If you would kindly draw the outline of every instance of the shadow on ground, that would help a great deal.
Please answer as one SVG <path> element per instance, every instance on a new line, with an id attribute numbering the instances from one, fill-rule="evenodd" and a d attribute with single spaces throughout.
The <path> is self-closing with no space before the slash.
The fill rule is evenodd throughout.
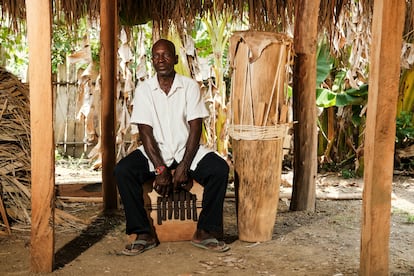
<path id="1" fill-rule="evenodd" d="M 55 253 L 55 269 L 61 268 L 73 261 L 89 248 L 100 241 L 110 232 L 114 230 L 118 226 L 123 223 L 124 217 L 118 212 L 113 212 L 109 213 L 102 213 L 95 218 L 80 234 L 74 239 L 65 245 Z"/>

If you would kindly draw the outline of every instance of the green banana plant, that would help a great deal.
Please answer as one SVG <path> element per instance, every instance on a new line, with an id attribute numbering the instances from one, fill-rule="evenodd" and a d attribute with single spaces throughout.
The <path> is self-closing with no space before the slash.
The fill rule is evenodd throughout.
<path id="1" fill-rule="evenodd" d="M 412 68 L 403 70 L 400 80 L 399 92 L 397 108 L 396 131 L 396 147 L 397 151 L 401 150 L 412 145 L 414 141 L 414 118 L 413 114 L 414 110 L 414 67 Z"/>
<path id="2" fill-rule="evenodd" d="M 321 44 L 318 49 L 317 58 L 317 74 L 316 103 L 321 113 L 318 120 L 319 133 L 318 154 L 321 158 L 321 163 L 335 164 L 341 166 L 353 159 L 355 170 L 360 175 L 363 162 L 361 162 L 363 147 L 363 141 L 362 136 L 365 125 L 364 123 L 365 119 L 364 112 L 367 101 L 368 89 L 368 85 L 364 84 L 357 88 L 347 88 L 345 79 L 346 75 L 346 70 L 334 70 L 334 59 L 330 56 L 328 48 L 325 44 Z"/>
<path id="3" fill-rule="evenodd" d="M 184 75 L 191 78 L 191 74 L 185 51 L 183 51 L 183 44 L 179 33 L 175 27 L 176 26 L 170 26 L 168 34 L 168 39 L 173 42 L 176 48 L 179 58 L 178 62 L 175 66 L 175 70 L 180 74 Z"/>
<path id="4" fill-rule="evenodd" d="M 407 112 L 409 113 L 414 111 L 414 67 L 410 69 L 408 69 L 403 71 L 400 81 L 399 92 L 398 104 L 397 109 L 397 117 L 399 117 L 402 111 L 403 112 Z"/>
<path id="5" fill-rule="evenodd" d="M 230 36 L 230 32 L 228 26 L 232 21 L 232 15 L 226 11 L 220 13 L 216 12 L 210 12 L 208 11 L 202 19 L 202 23 L 204 24 L 206 32 L 211 40 L 211 44 L 213 60 L 212 69 L 214 73 L 214 87 L 215 95 L 211 95 L 213 96 L 216 114 L 214 130 L 215 138 L 214 136 L 216 150 L 223 156 L 227 156 L 228 152 L 228 138 L 226 126 L 227 120 L 227 103 L 228 99 L 226 91 L 226 84 L 224 80 L 224 56 L 226 56 L 227 47 Z"/>

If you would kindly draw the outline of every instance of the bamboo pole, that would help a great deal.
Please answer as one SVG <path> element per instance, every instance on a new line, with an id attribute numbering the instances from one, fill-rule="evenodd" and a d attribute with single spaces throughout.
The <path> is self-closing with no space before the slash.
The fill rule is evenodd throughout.
<path id="1" fill-rule="evenodd" d="M 102 181 L 103 189 L 104 211 L 118 208 L 117 195 L 117 191 L 113 174 L 113 170 L 116 162 L 115 147 L 115 131 L 116 127 L 115 122 L 115 103 L 117 70 L 117 54 L 118 24 L 117 1 L 105 0 L 100 1 L 101 47 L 100 59 L 101 69 L 101 123 L 102 163 Z"/>
<path id="2" fill-rule="evenodd" d="M 402 34 L 404 23 L 405 5 L 405 0 L 374 1 L 374 7 L 370 64 L 367 123 L 366 121 L 364 156 L 364 180 L 360 262 L 360 275 L 388 275 L 389 265 L 388 257 L 389 253 L 389 244 L 392 186 L 396 116 L 400 68 L 400 56 L 402 44 Z"/>
<path id="3" fill-rule="evenodd" d="M 54 144 L 53 121 L 53 100 L 51 66 L 51 1 L 47 0 L 40 0 L 38 1 L 26 1 L 27 27 L 29 50 L 29 68 L 30 102 L 31 140 L 31 167 L 32 215 L 31 238 L 31 272 L 51 272 L 53 268 L 54 258 Z"/>
<path id="4" fill-rule="evenodd" d="M 311 1 L 301 0 L 295 1 L 295 12 L 294 48 L 295 56 L 293 79 L 293 119 L 297 122 L 294 126 L 294 175 L 293 182 L 292 199 L 290 207 L 291 210 L 314 210 L 316 202 L 315 194 L 316 186 L 317 162 L 317 128 L 316 124 L 317 120 L 316 111 L 316 62 L 317 40 L 317 28 L 320 0 Z"/>

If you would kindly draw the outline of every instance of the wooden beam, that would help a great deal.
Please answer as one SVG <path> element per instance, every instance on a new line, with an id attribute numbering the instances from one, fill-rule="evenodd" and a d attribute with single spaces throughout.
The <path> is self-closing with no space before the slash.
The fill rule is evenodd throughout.
<path id="1" fill-rule="evenodd" d="M 402 45 L 402 33 L 404 24 L 405 0 L 386 0 L 382 1 L 374 1 L 374 7 L 371 48 L 369 85 L 367 118 L 365 134 L 364 159 L 364 182 L 360 261 L 360 275 L 388 275 L 389 263 L 388 264 L 390 224 L 391 200 L 396 118 L 396 112 L 400 71 L 400 56 Z"/>
<path id="2" fill-rule="evenodd" d="M 83 182 L 85 183 L 67 184 L 58 185 L 54 186 L 56 187 L 55 191 L 56 197 L 91 197 L 102 197 L 102 183 L 98 182 L 93 182 L 89 183 Z"/>
<path id="3" fill-rule="evenodd" d="M 30 96 L 31 142 L 31 194 L 32 206 L 31 215 L 32 219 L 31 224 L 31 272 L 51 272 L 53 268 L 54 258 L 54 149 L 53 116 L 53 102 L 52 85 L 51 62 L 51 1 L 47 0 L 39 0 L 37 1 L 26 1 L 27 24 L 27 28 L 29 51 L 29 74 Z"/>
<path id="4" fill-rule="evenodd" d="M 102 180 L 103 190 L 104 210 L 110 210 L 118 208 L 117 191 L 113 174 L 113 170 L 116 162 L 115 147 L 115 134 L 116 130 L 115 111 L 115 101 L 117 89 L 117 51 L 118 29 L 118 22 L 117 1 L 111 0 L 100 0 L 100 23 L 101 31 L 100 35 L 101 43 L 100 56 L 101 78 L 101 128 L 102 162 Z"/>
<path id="5" fill-rule="evenodd" d="M 316 62 L 317 40 L 317 28 L 320 0 L 311 1 L 301 0 L 295 1 L 295 20 L 294 43 L 295 56 L 293 78 L 293 119 L 297 122 L 294 127 L 294 171 L 292 195 L 292 199 L 290 207 L 291 210 L 315 210 L 316 198 L 315 194 L 316 188 L 317 160 L 317 142 L 316 89 Z"/>

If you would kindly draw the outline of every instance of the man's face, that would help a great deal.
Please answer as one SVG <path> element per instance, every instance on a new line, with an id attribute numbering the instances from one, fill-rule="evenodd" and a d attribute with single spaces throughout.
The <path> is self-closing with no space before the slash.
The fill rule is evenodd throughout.
<path id="1" fill-rule="evenodd" d="M 169 76 L 173 75 L 174 71 L 174 66 L 178 61 L 177 57 L 174 53 L 170 46 L 166 43 L 162 41 L 156 44 L 155 44 L 152 50 L 152 62 L 154 67 L 156 71 L 159 76 Z"/>

